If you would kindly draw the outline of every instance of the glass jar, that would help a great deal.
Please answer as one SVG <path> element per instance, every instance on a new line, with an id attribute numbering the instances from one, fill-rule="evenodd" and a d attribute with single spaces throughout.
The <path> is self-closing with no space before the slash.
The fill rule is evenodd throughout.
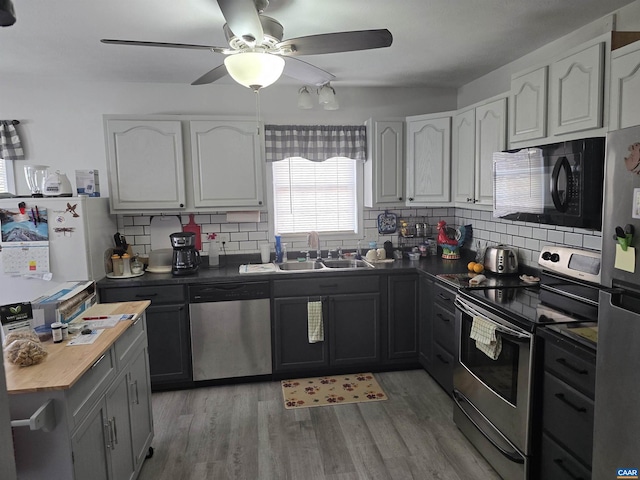
<path id="1" fill-rule="evenodd" d="M 117 276 L 122 276 L 123 274 L 123 263 L 122 259 L 119 255 L 115 254 L 111 256 L 112 266 L 112 275 Z"/>
<path id="2" fill-rule="evenodd" d="M 138 256 L 136 253 L 130 267 L 132 275 L 137 275 L 143 272 L 143 265 L 139 260 Z"/>

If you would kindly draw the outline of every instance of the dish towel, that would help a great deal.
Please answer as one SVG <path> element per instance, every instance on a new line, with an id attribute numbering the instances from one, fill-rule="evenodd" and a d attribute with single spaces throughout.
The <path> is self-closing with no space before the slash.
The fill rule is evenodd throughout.
<path id="1" fill-rule="evenodd" d="M 308 343 L 315 343 L 324 341 L 324 334 L 322 312 L 322 301 L 314 301 L 312 302 L 308 302 L 307 308 L 308 312 Z"/>
<path id="2" fill-rule="evenodd" d="M 1 120 L 0 123 L 0 158 L 7 160 L 24 160 L 25 158 L 21 141 L 15 128 L 12 121 Z"/>
<path id="3" fill-rule="evenodd" d="M 496 335 L 496 326 L 491 322 L 479 316 L 474 316 L 470 334 L 470 338 L 476 341 L 476 348 L 493 360 L 497 360 L 501 352 L 502 344 L 500 335 Z"/>

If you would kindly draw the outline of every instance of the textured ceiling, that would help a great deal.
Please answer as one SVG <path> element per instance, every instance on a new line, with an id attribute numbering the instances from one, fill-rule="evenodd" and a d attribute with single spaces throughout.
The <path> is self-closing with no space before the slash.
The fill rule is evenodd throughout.
<path id="1" fill-rule="evenodd" d="M 281 22 L 284 27 L 284 38 L 351 30 L 388 28 L 394 36 L 393 46 L 385 49 L 300 57 L 302 59 L 334 74 L 338 85 L 459 87 L 631 2 L 625 0 L 272 0 L 265 13 Z M 17 17 L 15 26 L 0 28 L 0 78 L 17 81 L 32 76 L 51 78 L 71 78 L 86 81 L 179 83 L 188 84 L 223 61 L 224 56 L 206 51 L 106 45 L 100 43 L 99 38 L 111 38 L 227 46 L 222 30 L 224 21 L 216 0 L 13 0 Z M 283 77 L 280 82 L 296 82 Z M 232 82 L 228 77 L 220 82 Z"/>

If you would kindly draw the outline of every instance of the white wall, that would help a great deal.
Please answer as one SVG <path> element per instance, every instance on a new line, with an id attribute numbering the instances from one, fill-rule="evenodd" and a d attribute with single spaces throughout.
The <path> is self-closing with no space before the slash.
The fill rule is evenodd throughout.
<path id="1" fill-rule="evenodd" d="M 238 85 L 214 85 L 198 86 L 169 84 L 115 83 L 74 83 L 28 78 L 18 83 L 0 80 L 0 89 L 3 93 L 0 108 L 0 118 L 20 120 L 19 132 L 25 148 L 26 162 L 15 162 L 17 194 L 29 194 L 22 170 L 24 163 L 43 164 L 66 172 L 75 188 L 75 169 L 99 169 L 101 194 L 107 196 L 108 190 L 102 114 L 188 114 L 239 115 L 256 117 L 256 96 L 250 90 Z M 456 93 L 454 89 L 351 88 L 335 86 L 340 107 L 338 111 L 326 111 L 316 107 L 311 110 L 298 110 L 297 105 L 297 87 L 275 85 L 265 89 L 259 94 L 262 117 L 267 123 L 326 124 L 362 124 L 368 117 L 403 116 L 455 109 Z"/>
<path id="2" fill-rule="evenodd" d="M 534 66 L 543 64 L 560 53 L 571 49 L 591 39 L 610 31 L 610 17 L 606 16 L 556 41 L 552 42 L 513 62 L 493 71 L 486 75 L 461 87 L 458 91 L 457 108 L 461 108 L 509 91 L 511 75 L 518 72 Z M 616 24 L 616 31 L 640 31 L 640 0 L 639 0 L 615 12 Z"/>

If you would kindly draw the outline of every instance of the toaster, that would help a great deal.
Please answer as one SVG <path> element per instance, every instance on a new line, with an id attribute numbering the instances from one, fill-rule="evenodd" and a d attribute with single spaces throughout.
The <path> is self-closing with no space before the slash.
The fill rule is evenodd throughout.
<path id="1" fill-rule="evenodd" d="M 486 247 L 484 262 L 484 268 L 489 272 L 500 274 L 518 274 L 518 259 L 515 249 L 502 245 Z"/>

